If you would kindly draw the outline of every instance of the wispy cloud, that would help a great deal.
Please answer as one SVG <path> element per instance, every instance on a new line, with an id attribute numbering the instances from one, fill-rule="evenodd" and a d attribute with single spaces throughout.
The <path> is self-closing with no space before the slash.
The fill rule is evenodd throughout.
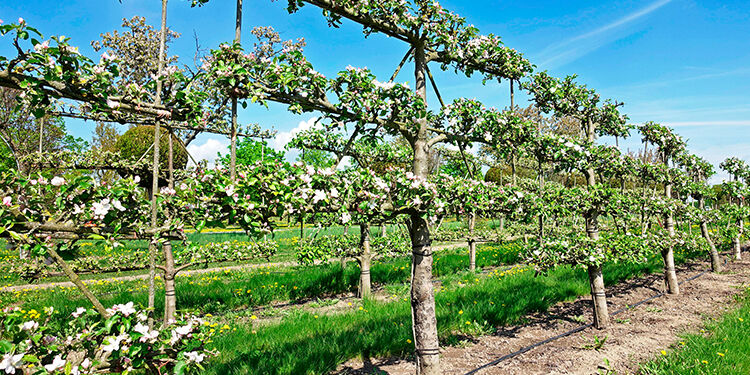
<path id="1" fill-rule="evenodd" d="M 575 60 L 621 37 L 623 33 L 610 33 L 621 28 L 656 11 L 671 2 L 673 0 L 659 0 L 646 7 L 625 16 L 610 23 L 590 31 L 549 46 L 538 55 L 538 59 L 543 62 L 539 65 L 543 68 L 549 68 L 566 64 Z"/>
<path id="2" fill-rule="evenodd" d="M 711 126 L 720 126 L 724 127 L 731 126 L 740 126 L 738 127 L 750 126 L 750 120 L 746 120 L 728 121 L 718 120 L 720 121 L 684 121 L 668 122 L 664 124 L 672 127 L 688 127 Z"/>
<path id="3" fill-rule="evenodd" d="M 691 83 L 696 81 L 712 79 L 727 78 L 750 75 L 750 68 L 742 67 L 739 68 L 700 74 L 692 74 L 684 77 L 671 79 L 659 79 L 651 81 L 641 82 L 621 86 L 617 86 L 606 88 L 608 90 L 641 90 L 649 88 L 662 87 L 667 87 L 684 83 Z"/>

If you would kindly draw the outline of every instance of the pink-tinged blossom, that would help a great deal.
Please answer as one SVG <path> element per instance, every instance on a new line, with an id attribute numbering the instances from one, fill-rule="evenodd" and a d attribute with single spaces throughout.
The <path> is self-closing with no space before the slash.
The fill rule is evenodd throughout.
<path id="1" fill-rule="evenodd" d="M 51 183 L 52 185 L 57 187 L 61 186 L 65 183 L 65 179 L 61 177 L 57 176 L 56 176 L 52 178 Z"/>
<path id="2" fill-rule="evenodd" d="M 38 322 L 32 320 L 23 323 L 20 328 L 23 330 L 28 331 L 33 331 L 37 329 L 39 325 Z"/>
<path id="3" fill-rule="evenodd" d="M 47 50 L 49 47 L 49 43 L 48 41 L 44 41 L 44 42 L 36 44 L 34 47 L 35 51 L 40 53 Z"/>
<path id="4" fill-rule="evenodd" d="M 86 308 L 82 307 L 78 307 L 71 315 L 75 318 L 79 318 L 81 315 L 87 311 Z"/>
<path id="5" fill-rule="evenodd" d="M 162 187 L 160 190 L 160 194 L 166 196 L 174 196 L 176 193 L 177 192 L 173 189 L 169 187 Z"/>
<path id="6" fill-rule="evenodd" d="M 133 302 L 131 301 L 126 304 L 122 304 L 114 305 L 111 309 L 107 309 L 108 313 L 113 314 L 118 312 L 127 317 L 136 312 Z"/>
<path id="7" fill-rule="evenodd" d="M 7 196 L 3 198 L 2 203 L 4 206 L 11 207 L 12 205 L 12 198 L 8 196 Z"/>

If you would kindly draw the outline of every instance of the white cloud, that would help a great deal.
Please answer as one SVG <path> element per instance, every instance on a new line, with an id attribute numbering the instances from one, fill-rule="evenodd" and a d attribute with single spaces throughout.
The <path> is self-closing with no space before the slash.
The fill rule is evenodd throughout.
<path id="1" fill-rule="evenodd" d="M 301 121 L 298 126 L 294 128 L 289 131 L 282 132 L 278 132 L 272 144 L 273 148 L 279 151 L 284 151 L 285 146 L 300 132 L 306 130 L 316 127 L 316 122 L 318 119 L 316 116 L 305 121 Z"/>
<path id="2" fill-rule="evenodd" d="M 631 13 L 610 23 L 593 30 L 555 44 L 549 46 L 540 53 L 537 59 L 543 61 L 539 66 L 546 68 L 560 66 L 573 61 L 609 43 L 622 37 L 622 33 L 608 33 L 643 17 L 659 9 L 673 0 L 659 0 L 646 7 L 637 11 Z"/>
<path id="3" fill-rule="evenodd" d="M 230 142 L 226 140 L 220 140 L 212 138 L 208 138 L 203 144 L 199 145 L 192 143 L 188 145 L 187 150 L 194 159 L 199 162 L 202 160 L 207 160 L 210 166 L 214 165 L 218 152 L 226 153 Z"/>

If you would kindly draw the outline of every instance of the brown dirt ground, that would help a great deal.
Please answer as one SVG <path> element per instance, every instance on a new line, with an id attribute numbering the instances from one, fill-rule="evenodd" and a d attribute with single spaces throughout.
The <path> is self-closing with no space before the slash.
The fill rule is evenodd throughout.
<path id="1" fill-rule="evenodd" d="M 609 368 L 620 374 L 637 372 L 639 363 L 649 360 L 679 341 L 681 334 L 699 331 L 707 318 L 716 317 L 731 307 L 731 297 L 750 284 L 750 260 L 727 263 L 723 274 L 706 273 L 697 279 L 681 284 L 681 295 L 660 297 L 612 317 L 611 327 L 600 331 L 589 328 L 541 346 L 495 365 L 478 370 L 476 374 L 594 374 L 605 370 L 604 360 L 609 359 Z M 514 351 L 581 326 L 574 318 L 583 315 L 586 323 L 592 321 L 590 297 L 586 296 L 572 302 L 560 303 L 546 312 L 530 316 L 527 324 L 500 328 L 495 335 L 474 338 L 463 347 L 450 347 L 441 349 L 441 365 L 444 374 L 464 374 Z M 609 314 L 659 293 L 664 289 L 661 275 L 655 274 L 621 283 L 607 289 Z M 339 367 L 338 374 L 415 374 L 413 359 L 390 358 L 379 359 L 352 360 Z M 706 262 L 686 265 L 678 269 L 678 278 L 682 281 L 699 274 L 710 267 Z M 592 343 L 594 336 L 608 337 L 601 350 L 583 349 Z"/>

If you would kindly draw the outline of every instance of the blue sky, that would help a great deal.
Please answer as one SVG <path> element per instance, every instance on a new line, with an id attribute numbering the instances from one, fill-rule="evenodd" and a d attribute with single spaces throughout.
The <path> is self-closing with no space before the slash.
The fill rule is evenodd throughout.
<path id="1" fill-rule="evenodd" d="M 691 150 L 717 164 L 726 157 L 735 156 L 750 160 L 750 140 L 746 135 L 750 127 L 750 37 L 750 1 L 641 0 L 637 1 L 441 1 L 443 6 L 464 16 L 484 33 L 500 35 L 506 44 L 523 52 L 539 68 L 557 76 L 578 74 L 580 81 L 598 90 L 603 96 L 625 102 L 624 112 L 636 123 L 652 120 L 671 126 L 688 139 Z M 245 0 L 243 43 L 253 43 L 249 30 L 253 26 L 273 26 L 286 39 L 306 38 L 306 54 L 319 71 L 331 76 L 348 65 L 370 68 L 386 81 L 408 48 L 401 43 L 377 34 L 365 39 L 359 26 L 346 21 L 340 29 L 329 28 L 318 10 L 309 5 L 295 15 L 286 14 L 285 1 Z M 96 56 L 88 44 L 102 33 L 119 27 L 122 17 L 145 16 L 152 25 L 159 21 L 160 2 L 155 0 L 74 0 L 67 1 L 26 0 L 0 2 L 0 19 L 8 21 L 23 17 L 47 36 L 61 34 L 72 37 L 85 55 Z M 168 25 L 183 36 L 175 42 L 171 52 L 180 56 L 183 63 L 192 64 L 195 32 L 205 49 L 233 39 L 234 17 L 234 0 L 214 0 L 202 8 L 190 8 L 188 0 L 172 0 L 169 5 Z M 481 80 L 438 71 L 437 65 L 433 70 L 442 93 L 448 101 L 458 96 L 475 97 L 490 105 L 501 107 L 508 105 L 508 83 L 481 85 Z M 311 114 L 297 116 L 287 113 L 284 107 L 275 105 L 270 110 L 252 107 L 240 114 L 241 121 L 256 122 L 279 131 L 279 139 L 271 143 L 281 147 L 293 129 L 310 122 Z M 228 143 L 221 137 L 201 136 L 190 149 L 195 155 L 209 157 Z M 93 123 L 70 122 L 69 128 L 76 135 L 90 139 Z M 412 73 L 406 70 L 398 77 L 399 81 L 413 82 Z M 11 53 L 7 39 L 0 41 L 0 54 Z M 640 148 L 640 140 L 634 137 L 622 147 Z M 524 105 L 527 99 L 521 96 L 518 103 Z"/>

